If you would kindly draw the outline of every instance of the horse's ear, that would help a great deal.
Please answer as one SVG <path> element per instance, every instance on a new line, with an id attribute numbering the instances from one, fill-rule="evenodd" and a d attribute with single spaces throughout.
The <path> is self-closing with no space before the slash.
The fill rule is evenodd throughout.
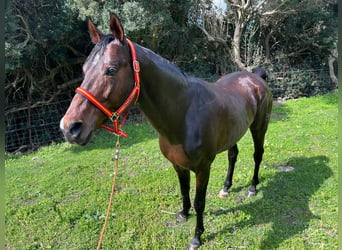
<path id="1" fill-rule="evenodd" d="M 92 42 L 95 44 L 97 44 L 100 40 L 103 35 L 103 33 L 99 30 L 97 29 L 89 17 L 88 22 L 88 28 Z"/>
<path id="2" fill-rule="evenodd" d="M 110 16 L 110 29 L 115 38 L 119 39 L 120 42 L 123 42 L 125 38 L 124 32 L 123 28 L 119 19 L 115 14 L 111 13 Z"/>

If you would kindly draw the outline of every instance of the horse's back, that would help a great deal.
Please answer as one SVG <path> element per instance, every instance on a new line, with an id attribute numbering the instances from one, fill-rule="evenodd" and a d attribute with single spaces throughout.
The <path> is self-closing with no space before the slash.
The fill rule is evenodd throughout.
<path id="1" fill-rule="evenodd" d="M 228 74 L 223 76 L 214 83 L 215 86 L 214 89 L 218 95 L 227 95 L 227 98 L 232 95 L 239 96 L 244 99 L 249 99 L 252 105 L 256 105 L 265 99 L 272 99 L 272 94 L 267 84 L 264 79 L 267 77 L 265 71 L 258 71 L 255 73 L 253 73 L 242 71 Z"/>
<path id="2" fill-rule="evenodd" d="M 241 71 L 237 72 L 234 72 L 223 76 L 216 81 L 216 84 L 223 87 L 232 87 L 230 88 L 238 87 L 242 85 L 242 87 L 246 87 L 245 84 L 246 83 L 252 86 L 259 86 L 265 88 L 267 88 L 267 84 L 265 81 L 266 76 L 264 74 L 260 75 L 259 73 L 252 73 L 245 71 Z"/>

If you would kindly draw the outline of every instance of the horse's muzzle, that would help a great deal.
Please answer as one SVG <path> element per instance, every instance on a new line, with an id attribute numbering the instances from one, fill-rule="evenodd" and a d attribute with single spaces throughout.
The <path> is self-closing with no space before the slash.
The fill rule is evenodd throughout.
<path id="1" fill-rule="evenodd" d="M 89 141 L 92 135 L 91 130 L 87 134 L 85 131 L 83 122 L 79 121 L 71 121 L 65 128 L 64 118 L 65 117 L 63 117 L 60 122 L 60 128 L 63 133 L 65 140 L 71 143 L 75 143 L 81 145 L 86 145 Z"/>

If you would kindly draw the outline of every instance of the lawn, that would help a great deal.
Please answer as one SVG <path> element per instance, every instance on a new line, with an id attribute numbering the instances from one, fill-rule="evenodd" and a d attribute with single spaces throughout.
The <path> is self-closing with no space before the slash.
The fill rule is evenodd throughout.
<path id="1" fill-rule="evenodd" d="M 248 132 L 238 145 L 240 151 L 230 194 L 226 199 L 219 199 L 217 195 L 222 186 L 227 170 L 227 152 L 219 154 L 214 161 L 208 188 L 204 223 L 206 230 L 203 235 L 203 249 L 337 249 L 337 157 L 337 92 L 327 95 L 288 101 L 282 104 L 275 104 L 271 121 L 266 138 L 264 158 L 260 172 L 259 193 L 254 197 L 246 198 L 253 171 L 253 148 L 251 136 Z M 116 139 L 105 131 L 98 131 L 90 144 L 84 147 L 63 143 L 43 147 L 37 152 L 25 155 L 5 155 L 6 174 L 6 249 L 95 249 L 101 232 L 111 188 L 114 163 L 112 160 Z M 147 124 L 137 124 L 124 127 L 129 134 L 128 138 L 121 140 L 121 155 L 116 188 L 112 209 L 103 243 L 103 249 L 184 249 L 193 235 L 195 224 L 195 212 L 186 223 L 177 223 L 174 213 L 180 209 L 180 192 L 177 177 L 171 165 L 159 152 L 157 133 Z M 194 194 L 194 175 L 192 174 L 192 198 Z"/>

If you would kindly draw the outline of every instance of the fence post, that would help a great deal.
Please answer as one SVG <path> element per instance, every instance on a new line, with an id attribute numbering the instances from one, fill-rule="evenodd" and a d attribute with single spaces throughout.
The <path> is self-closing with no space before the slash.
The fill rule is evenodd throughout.
<path id="1" fill-rule="evenodd" d="M 32 134 L 32 130 L 31 128 L 32 124 L 31 119 L 31 108 L 32 98 L 30 88 L 27 92 L 27 97 L 28 113 L 27 122 L 28 128 L 29 140 L 29 144 L 28 146 L 30 150 L 33 148 Z"/>

